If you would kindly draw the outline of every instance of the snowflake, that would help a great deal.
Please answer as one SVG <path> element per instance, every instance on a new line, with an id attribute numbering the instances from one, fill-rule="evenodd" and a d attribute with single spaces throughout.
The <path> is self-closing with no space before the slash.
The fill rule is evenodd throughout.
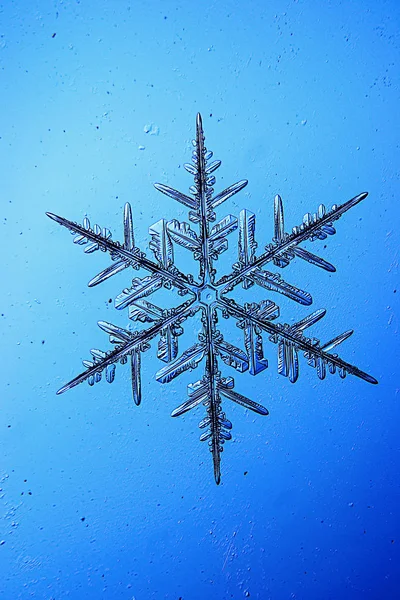
<path id="1" fill-rule="evenodd" d="M 315 369 L 319 379 L 337 371 L 343 379 L 348 373 L 371 383 L 377 383 L 376 379 L 340 358 L 333 350 L 354 332 L 348 331 L 324 343 L 303 333 L 325 315 L 325 310 L 317 310 L 295 324 L 278 323 L 279 306 L 269 299 L 241 304 L 227 294 L 240 284 L 246 290 L 254 285 L 285 296 L 303 305 L 310 305 L 312 301 L 310 294 L 286 282 L 280 275 L 265 268 L 268 264 L 283 269 L 296 257 L 330 272 L 336 271 L 332 265 L 303 247 L 304 242 L 322 240 L 335 233 L 333 222 L 366 197 L 368 193 L 362 193 L 341 205 L 335 205 L 328 211 L 322 203 L 315 214 L 306 213 L 300 226 L 294 226 L 291 233 L 285 233 L 282 199 L 277 195 L 274 200 L 274 236 L 261 254 L 256 255 L 255 214 L 246 209 L 241 211 L 238 219 L 230 214 L 216 222 L 215 210 L 247 185 L 247 180 L 241 180 L 214 196 L 215 170 L 221 165 L 205 147 L 201 115 L 197 114 L 192 162 L 183 166 L 195 178 L 189 196 L 163 184 L 155 184 L 156 189 L 184 205 L 189 211 L 189 221 L 197 226 L 197 232 L 186 222 L 161 219 L 149 228 L 151 239 L 149 246 L 156 260 L 151 260 L 135 245 L 131 206 L 127 203 L 124 209 L 124 242 L 113 241 L 109 230 L 90 223 L 86 216 L 81 225 L 51 213 L 46 215 L 75 234 L 74 243 L 85 246 L 85 252 L 89 254 L 98 250 L 109 253 L 112 263 L 88 283 L 90 288 L 128 268 L 143 269 L 148 275 L 133 278 L 131 285 L 115 298 L 115 309 L 129 309 L 129 320 L 149 324 L 147 328 L 125 329 L 104 321 L 97 324 L 107 334 L 114 349 L 107 351 L 91 349 L 91 361 L 83 361 L 85 370 L 60 389 L 58 395 L 87 380 L 90 386 L 101 380 L 103 372 L 109 384 L 114 381 L 116 364 L 130 362 L 133 398 L 136 405 L 141 403 L 141 382 L 140 373 L 141 355 L 150 348 L 150 340 L 158 338 L 158 358 L 166 364 L 156 374 L 156 381 L 166 384 L 186 371 L 204 363 L 204 373 L 200 379 L 188 386 L 188 399 L 171 413 L 174 418 L 202 404 L 206 414 L 198 426 L 204 430 L 199 440 L 207 440 L 212 454 L 215 482 L 220 483 L 220 463 L 224 442 L 230 439 L 232 425 L 222 408 L 222 401 L 227 399 L 261 415 L 268 415 L 268 410 L 258 403 L 235 391 L 233 377 L 221 375 L 220 361 L 242 373 L 248 370 L 253 376 L 267 369 L 268 363 L 263 351 L 263 336 L 278 347 L 278 372 L 294 383 L 299 375 L 299 352 L 303 353 L 308 364 Z M 214 263 L 228 247 L 227 237 L 238 228 L 238 255 L 230 273 L 217 280 Z M 201 329 L 197 341 L 178 356 L 178 338 L 183 332 L 182 323 L 196 315 L 201 317 Z M 217 326 L 220 315 L 226 318 L 232 318 L 243 331 L 245 351 L 224 339 Z M 173 287 L 187 300 L 172 309 L 163 309 L 146 299 L 160 289 Z M 174 245 L 183 246 L 199 264 L 199 279 L 181 272 L 174 262 Z"/>

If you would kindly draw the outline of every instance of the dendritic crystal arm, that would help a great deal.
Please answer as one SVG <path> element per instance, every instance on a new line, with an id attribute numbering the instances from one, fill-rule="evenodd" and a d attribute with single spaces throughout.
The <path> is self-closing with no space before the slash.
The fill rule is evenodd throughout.
<path id="1" fill-rule="evenodd" d="M 263 310 L 263 305 L 255 305 L 242 307 L 232 299 L 221 298 L 218 303 L 218 307 L 228 316 L 232 316 L 240 321 L 243 328 L 243 323 L 264 331 L 269 335 L 269 340 L 278 345 L 279 350 L 278 361 L 278 369 L 279 373 L 290 378 L 293 383 L 297 380 L 299 372 L 298 351 L 302 351 L 310 366 L 317 368 L 318 377 L 324 380 L 326 373 L 326 368 L 333 374 L 337 369 L 342 379 L 348 374 L 356 376 L 370 383 L 378 383 L 375 378 L 340 358 L 336 355 L 328 352 L 351 336 L 353 331 L 348 331 L 321 345 L 318 339 L 305 337 L 303 331 L 321 319 L 325 315 L 326 311 L 322 309 L 314 312 L 304 319 L 293 325 L 274 323 L 268 318 L 263 318 L 257 313 Z"/>
<path id="2" fill-rule="evenodd" d="M 196 119 L 196 137 L 193 141 L 192 163 L 183 164 L 185 168 L 194 178 L 194 185 L 190 187 L 191 197 L 163 184 L 155 183 L 156 189 L 191 209 L 189 213 L 189 220 L 199 226 L 199 235 L 194 234 L 187 223 L 180 223 L 175 219 L 168 227 L 170 235 L 176 242 L 193 251 L 195 259 L 200 261 L 200 287 L 214 282 L 215 271 L 212 262 L 228 248 L 227 236 L 237 228 L 237 219 L 232 215 L 227 215 L 211 228 L 210 224 L 216 220 L 215 209 L 247 185 L 247 180 L 240 181 L 230 186 L 218 194 L 213 196 L 215 180 L 213 173 L 221 164 L 220 160 L 211 161 L 213 153 L 207 150 L 204 144 L 204 135 L 201 116 L 199 113 Z"/>
<path id="3" fill-rule="evenodd" d="M 75 234 L 74 243 L 80 245 L 85 245 L 85 253 L 89 254 L 99 250 L 110 253 L 113 263 L 89 281 L 89 287 L 95 286 L 121 271 L 129 267 L 136 269 L 143 268 L 161 280 L 166 281 L 183 290 L 192 284 L 192 279 L 181 273 L 173 264 L 173 255 L 167 244 L 169 240 L 166 228 L 166 221 L 162 220 L 155 224 L 149 229 L 153 239 L 150 245 L 157 259 L 157 263 L 150 260 L 134 244 L 134 236 L 132 215 L 130 203 L 126 203 L 124 211 L 124 243 L 112 240 L 110 230 L 97 225 L 91 226 L 89 219 L 85 217 L 82 225 L 49 212 L 46 213 L 48 217 L 69 230 L 73 234 Z"/>
<path id="4" fill-rule="evenodd" d="M 284 218 L 282 198 L 278 194 L 274 201 L 274 236 L 272 242 L 266 246 L 266 251 L 258 257 L 254 256 L 257 245 L 255 241 L 255 214 L 245 210 L 240 213 L 240 221 L 238 255 L 239 260 L 234 266 L 234 270 L 231 274 L 223 276 L 217 283 L 223 293 L 232 290 L 239 282 L 244 282 L 244 287 L 249 287 L 254 283 L 262 284 L 259 277 L 269 280 L 274 275 L 260 269 L 271 262 L 277 267 L 285 268 L 296 256 L 312 264 L 331 272 L 335 272 L 335 267 L 323 259 L 315 255 L 300 245 L 306 241 L 324 240 L 329 235 L 334 235 L 336 231 L 332 224 L 351 208 L 366 198 L 368 194 L 365 192 L 356 196 L 340 206 L 333 205 L 331 210 L 327 212 L 324 204 L 320 205 L 317 212 L 312 215 L 308 213 L 304 215 L 303 222 L 298 226 L 293 227 L 291 235 L 284 232 Z M 312 300 L 302 298 L 306 293 L 302 292 L 296 300 L 303 304 L 310 304 Z M 286 295 L 295 299 L 289 290 L 291 286 L 286 284 L 288 292 L 280 291 Z"/>
<path id="5" fill-rule="evenodd" d="M 234 382 L 233 377 L 222 377 L 218 367 L 218 356 L 222 358 L 223 362 L 236 369 L 242 371 L 247 368 L 247 363 L 243 363 L 243 353 L 232 345 L 224 342 L 220 332 L 216 329 L 217 317 L 215 306 L 209 306 L 202 307 L 202 318 L 203 330 L 199 337 L 199 342 L 189 348 L 177 359 L 170 365 L 166 366 L 157 373 L 156 378 L 162 383 L 168 382 L 186 370 L 196 368 L 203 359 L 205 359 L 205 370 L 202 379 L 188 386 L 188 393 L 189 399 L 175 409 L 172 413 L 173 417 L 179 416 L 203 403 L 206 410 L 206 416 L 199 422 L 199 427 L 204 430 L 200 437 L 200 441 L 208 441 L 210 451 L 213 458 L 214 477 L 217 484 L 220 484 L 221 474 L 220 466 L 222 453 L 225 441 L 231 439 L 232 424 L 227 418 L 222 408 L 222 402 L 223 398 L 230 400 L 261 415 L 268 415 L 268 409 L 233 390 Z"/>
<path id="6" fill-rule="evenodd" d="M 193 305 L 193 300 L 188 300 L 177 308 L 167 311 L 164 317 L 156 322 L 150 328 L 133 332 L 103 321 L 98 322 L 99 327 L 109 335 L 111 343 L 116 346 L 113 350 L 106 352 L 95 349 L 91 351 L 92 361 L 83 361 L 86 370 L 77 376 L 68 383 L 58 390 L 57 394 L 61 394 L 86 381 L 91 385 L 100 381 L 103 372 L 105 372 L 107 382 L 113 383 L 115 375 L 115 367 L 117 363 L 125 364 L 130 356 L 131 369 L 132 389 L 135 404 L 139 405 L 141 401 L 140 368 L 140 355 L 150 348 L 149 341 L 161 334 L 161 347 L 164 343 L 163 338 L 163 333 L 170 331 L 171 327 L 180 327 L 181 323 L 189 317 L 194 315 L 197 309 Z"/>

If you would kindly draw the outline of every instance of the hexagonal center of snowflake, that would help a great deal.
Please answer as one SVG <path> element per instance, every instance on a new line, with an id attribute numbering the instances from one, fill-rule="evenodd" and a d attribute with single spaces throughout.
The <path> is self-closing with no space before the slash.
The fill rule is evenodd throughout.
<path id="1" fill-rule="evenodd" d="M 218 294 L 217 289 L 210 285 L 204 285 L 198 292 L 198 301 L 206 305 L 209 305 L 216 301 L 218 297 Z"/>

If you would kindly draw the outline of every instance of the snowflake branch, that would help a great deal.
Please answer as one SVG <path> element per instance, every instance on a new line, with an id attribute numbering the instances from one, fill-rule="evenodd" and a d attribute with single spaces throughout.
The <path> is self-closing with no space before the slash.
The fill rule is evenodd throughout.
<path id="1" fill-rule="evenodd" d="M 185 320 L 196 312 L 197 308 L 194 304 L 194 299 L 190 299 L 176 308 L 168 312 L 167 316 L 157 321 L 150 327 L 141 331 L 132 332 L 102 321 L 98 323 L 99 327 L 110 334 L 110 341 L 117 345 L 115 349 L 105 353 L 100 351 L 91 351 L 94 358 L 94 364 L 84 360 L 84 363 L 88 368 L 58 390 L 57 395 L 61 394 L 69 390 L 88 379 L 90 383 L 100 379 L 103 371 L 118 363 L 124 364 L 128 356 L 136 353 L 145 351 L 150 347 L 148 342 L 169 327 L 173 325 L 179 325 Z M 132 370 L 137 372 L 139 370 L 133 365 Z M 140 404 L 140 399 L 135 403 Z"/>
<path id="2" fill-rule="evenodd" d="M 302 225 L 293 227 L 292 234 L 283 233 L 283 210 L 280 196 L 275 197 L 275 207 L 278 206 L 275 211 L 275 236 L 272 243 L 266 246 L 267 251 L 255 259 L 254 254 L 255 247 L 254 236 L 254 224 L 252 224 L 251 235 L 252 254 L 249 261 L 241 260 L 241 245 L 239 249 L 239 262 L 234 265 L 235 269 L 232 273 L 224 276 L 216 283 L 222 294 L 231 290 L 238 284 L 245 281 L 251 274 L 268 263 L 272 262 L 277 266 L 284 267 L 296 256 L 329 271 L 335 271 L 334 267 L 305 249 L 297 247 L 306 240 L 323 239 L 336 232 L 331 223 L 337 220 L 348 210 L 366 198 L 368 194 L 365 192 L 360 194 L 339 206 L 334 205 L 331 211 L 325 212 L 325 207 L 321 204 L 318 212 L 313 215 L 306 213 Z M 253 213 L 246 211 L 248 220 Z"/>
<path id="3" fill-rule="evenodd" d="M 59 224 L 78 236 L 74 241 L 78 244 L 85 244 L 91 241 L 91 245 L 87 248 L 94 248 L 90 252 L 99 249 L 109 253 L 114 263 L 107 268 L 89 282 L 89 287 L 99 284 L 117 272 L 131 266 L 136 269 L 141 267 L 150 272 L 159 275 L 162 279 L 170 282 L 176 287 L 183 290 L 192 291 L 194 286 L 190 277 L 180 272 L 174 265 L 172 269 L 168 269 L 148 259 L 140 249 L 136 247 L 130 247 L 117 241 L 112 240 L 110 232 L 97 226 L 93 230 L 90 226 L 89 220 L 85 219 L 83 226 L 77 223 L 49 212 L 45 214 Z"/>
<path id="4" fill-rule="evenodd" d="M 296 325 L 291 326 L 286 324 L 276 324 L 264 319 L 258 317 L 256 312 L 251 312 L 237 303 L 232 298 L 220 298 L 218 301 L 218 307 L 227 314 L 235 318 L 240 321 L 247 321 L 260 328 L 269 334 L 269 339 L 274 343 L 283 343 L 284 348 L 289 347 L 303 351 L 311 366 L 318 367 L 318 363 L 331 366 L 339 369 L 343 377 L 348 373 L 356 376 L 370 383 L 375 384 L 379 383 L 375 378 L 343 360 L 335 354 L 328 353 L 325 348 L 330 349 L 342 342 L 346 338 L 342 335 L 324 345 L 320 346 L 319 341 L 308 338 L 303 335 L 302 330 L 311 325 L 325 314 L 325 311 L 317 311 Z M 285 370 L 284 365 L 282 365 L 282 374 L 288 374 Z M 293 375 L 294 380 L 298 378 Z"/>

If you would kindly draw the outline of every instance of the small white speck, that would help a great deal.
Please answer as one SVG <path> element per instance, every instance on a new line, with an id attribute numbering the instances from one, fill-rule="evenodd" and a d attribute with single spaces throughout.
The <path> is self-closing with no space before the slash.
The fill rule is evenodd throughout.
<path id="1" fill-rule="evenodd" d="M 155 125 L 153 123 L 151 124 L 146 124 L 144 127 L 143 131 L 147 134 L 154 135 L 158 135 L 159 133 L 159 127 Z"/>

